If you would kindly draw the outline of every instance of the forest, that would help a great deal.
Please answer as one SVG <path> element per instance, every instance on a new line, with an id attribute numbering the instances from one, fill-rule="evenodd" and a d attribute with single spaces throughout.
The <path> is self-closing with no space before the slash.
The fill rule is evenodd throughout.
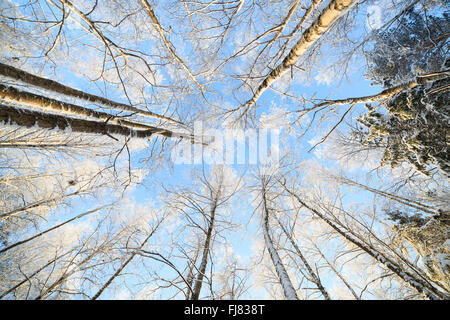
<path id="1" fill-rule="evenodd" d="M 0 300 L 446 300 L 450 298 L 450 95 L 450 1 L 446 0 L 4 0 L 0 2 Z"/>

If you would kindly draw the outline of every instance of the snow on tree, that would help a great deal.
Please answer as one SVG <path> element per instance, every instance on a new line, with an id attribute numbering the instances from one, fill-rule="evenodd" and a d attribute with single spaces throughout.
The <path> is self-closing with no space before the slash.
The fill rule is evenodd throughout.
<path id="1" fill-rule="evenodd" d="M 449 299 L 448 250 L 449 101 L 448 16 L 447 0 L 393 0 L 385 1 L 319 0 L 253 1 L 237 0 L 161 1 L 9 0 L 0 2 L 0 299 L 171 299 L 198 300 L 270 298 L 275 299 Z M 177 149 L 195 157 L 195 164 L 180 164 L 173 160 Z M 226 155 L 228 163 L 223 165 L 223 138 L 240 150 Z M 196 129 L 201 121 L 209 129 L 199 134 Z M 379 87 L 370 89 L 364 78 Z M 261 132 L 271 133 L 263 142 Z"/>

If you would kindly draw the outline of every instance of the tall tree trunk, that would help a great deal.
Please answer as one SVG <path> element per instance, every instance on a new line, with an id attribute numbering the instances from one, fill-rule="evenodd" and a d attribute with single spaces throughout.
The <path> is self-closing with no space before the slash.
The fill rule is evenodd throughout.
<path id="1" fill-rule="evenodd" d="M 203 279 L 206 272 L 206 269 L 209 256 L 210 248 L 210 244 L 214 228 L 215 218 L 216 208 L 217 210 L 218 195 L 216 195 L 210 211 L 209 223 L 204 244 L 203 246 L 202 257 L 196 281 L 195 282 L 193 292 L 190 300 L 198 300 L 199 298 L 203 282 Z"/>
<path id="2" fill-rule="evenodd" d="M 381 253 L 366 245 L 350 235 L 341 230 L 336 224 L 316 210 L 308 205 L 296 194 L 288 189 L 286 185 L 282 184 L 285 190 L 296 199 L 303 206 L 316 215 L 326 223 L 334 230 L 348 241 L 356 246 L 378 261 L 394 273 L 413 288 L 419 293 L 424 295 L 431 300 L 445 299 L 444 295 L 435 288 L 429 285 L 420 279 L 419 279 L 407 271 L 402 269 L 401 267 Z"/>
<path id="3" fill-rule="evenodd" d="M 258 99 L 261 95 L 272 83 L 278 79 L 294 65 L 297 61 L 312 45 L 315 42 L 327 31 L 330 25 L 331 25 L 341 16 L 342 12 L 356 2 L 355 0 L 333 0 L 322 12 L 320 15 L 304 33 L 282 62 L 282 63 L 272 70 L 255 91 L 251 99 L 234 111 L 244 108 L 244 113 L 247 113 L 250 108 Z"/>
<path id="4" fill-rule="evenodd" d="M 392 97 L 397 94 L 403 91 L 411 89 L 424 84 L 438 80 L 443 79 L 449 76 L 450 70 L 445 70 L 441 71 L 417 76 L 415 80 L 410 81 L 384 90 L 377 94 L 365 96 L 325 101 L 314 106 L 311 110 L 318 109 L 327 106 L 331 106 L 351 104 L 369 103 L 378 101 Z"/>
<path id="5" fill-rule="evenodd" d="M 111 124 L 88 120 L 73 118 L 65 116 L 50 114 L 45 114 L 40 112 L 20 109 L 3 105 L 0 105 L 0 123 L 22 126 L 22 127 L 29 128 L 36 126 L 40 128 L 50 130 L 55 129 L 63 131 L 68 130 L 79 133 L 98 134 L 109 136 L 115 134 L 127 137 L 148 138 L 154 134 L 158 134 L 169 137 L 176 136 L 178 135 L 168 130 L 162 130 L 157 128 L 145 130 L 134 130 L 123 126 Z"/>
<path id="6" fill-rule="evenodd" d="M 177 137 L 193 139 L 193 137 L 188 135 L 173 132 L 169 130 L 155 127 L 147 124 L 122 119 L 108 113 L 96 111 L 91 109 L 53 99 L 7 86 L 0 84 L 0 99 L 17 103 L 21 105 L 28 105 L 46 110 L 55 111 L 61 114 L 65 114 L 89 117 L 92 117 L 104 121 L 105 124 L 111 123 L 133 130 L 144 129 L 142 130 L 152 131 L 152 133 L 168 137 Z"/>
<path id="7" fill-rule="evenodd" d="M 132 129 L 152 129 L 156 128 L 142 123 L 125 120 L 120 117 L 114 116 L 108 113 L 102 112 L 61 101 L 18 89 L 13 87 L 0 84 L 0 99 L 12 102 L 18 103 L 22 106 L 28 105 L 33 107 L 37 107 L 44 110 L 56 111 L 60 114 L 64 114 L 81 116 L 90 117 L 116 124 L 126 126 Z"/>
<path id="8" fill-rule="evenodd" d="M 267 208 L 266 193 L 265 186 L 262 190 L 263 204 L 263 231 L 265 242 L 269 252 L 271 259 L 276 271 L 278 278 L 283 289 L 284 295 L 287 300 L 299 300 L 296 292 L 289 277 L 289 276 L 275 247 L 269 233 L 269 209 Z"/>
<path id="9" fill-rule="evenodd" d="M 327 291 L 323 285 L 318 275 L 314 271 L 302 253 L 296 242 L 294 240 L 291 233 L 289 233 L 281 222 L 275 214 L 275 218 L 280 226 L 282 230 L 294 248 L 297 254 L 306 268 L 308 272 L 312 279 L 312 282 L 315 284 L 326 300 L 331 300 L 329 295 Z"/>
<path id="10" fill-rule="evenodd" d="M 56 142 L 47 143 L 31 142 L 30 143 L 24 142 L 0 143 L 0 149 L 3 148 L 7 148 L 28 149 L 41 149 L 45 150 L 69 147 L 74 146 L 69 143 L 67 143 L 58 141 Z M 77 143 L 77 147 L 85 147 L 82 145 Z"/>
<path id="11" fill-rule="evenodd" d="M 195 277 L 194 276 L 194 270 L 196 269 L 196 265 L 198 257 L 200 250 L 200 246 L 198 246 L 193 260 L 188 262 L 188 273 L 186 277 L 186 283 L 188 288 L 186 295 L 186 300 L 191 300 L 191 295 L 193 291 L 192 286 Z"/>
<path id="12" fill-rule="evenodd" d="M 104 105 L 116 110 L 132 112 L 134 114 L 140 115 L 167 121 L 182 125 L 184 124 L 176 120 L 152 112 L 139 109 L 126 104 L 117 102 L 95 95 L 84 92 L 67 86 L 52 80 L 40 77 L 8 65 L 0 63 L 0 75 L 6 76 L 15 80 L 21 81 L 49 91 L 84 100 L 91 103 Z"/>

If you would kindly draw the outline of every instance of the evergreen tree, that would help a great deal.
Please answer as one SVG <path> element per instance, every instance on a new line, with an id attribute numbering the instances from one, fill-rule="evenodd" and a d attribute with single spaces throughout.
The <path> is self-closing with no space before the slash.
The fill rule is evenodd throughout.
<path id="1" fill-rule="evenodd" d="M 406 161 L 413 165 L 420 172 L 427 175 L 433 168 L 437 167 L 448 175 L 450 171 L 450 159 L 448 145 L 450 128 L 449 121 L 450 117 L 448 85 L 450 81 L 447 70 L 450 66 L 450 61 L 448 57 L 448 35 L 443 30 L 448 29 L 448 13 L 441 17 L 427 16 L 411 10 L 406 13 L 404 19 L 389 29 L 393 32 L 386 32 L 377 38 L 373 50 L 366 54 L 369 64 L 367 75 L 376 84 L 380 84 L 387 88 L 416 79 L 422 79 L 436 75 L 440 76 L 408 90 L 400 92 L 381 103 L 385 111 L 367 103 L 368 112 L 357 120 L 363 127 L 353 132 L 361 144 L 384 148 L 383 165 L 389 164 L 394 167 L 399 164 Z"/>
<path id="2" fill-rule="evenodd" d="M 409 214 L 396 210 L 386 212 L 392 221 L 397 222 L 393 229 L 395 233 L 395 241 L 399 247 L 405 248 L 405 243 L 409 244 L 421 258 L 424 264 L 425 270 L 430 279 L 438 283 L 448 291 L 450 290 L 450 252 L 448 244 L 448 239 L 450 235 L 450 214 L 441 211 L 438 215 L 424 217 L 419 214 Z"/>

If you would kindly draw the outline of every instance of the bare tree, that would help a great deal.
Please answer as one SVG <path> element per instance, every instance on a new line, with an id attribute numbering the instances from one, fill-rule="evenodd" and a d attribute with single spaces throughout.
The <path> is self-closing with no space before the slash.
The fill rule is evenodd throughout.
<path id="1" fill-rule="evenodd" d="M 425 295 L 430 299 L 441 299 L 446 296 L 433 286 L 416 276 L 415 276 L 379 251 L 369 245 L 364 243 L 352 235 L 345 232 L 337 225 L 324 215 L 304 202 L 301 198 L 286 186 L 283 182 L 282 185 L 288 193 L 294 197 L 302 205 L 316 215 L 325 222 L 338 233 L 348 241 L 364 251 L 397 275 L 400 278 L 420 293 Z"/>
<path id="2" fill-rule="evenodd" d="M 272 238 L 270 234 L 269 218 L 271 214 L 271 210 L 269 206 L 268 199 L 268 193 L 269 185 L 274 179 L 270 176 L 262 175 L 260 178 L 261 210 L 262 210 L 262 226 L 265 243 L 266 245 L 278 277 L 278 280 L 283 289 L 284 295 L 287 300 L 299 300 L 296 292 L 284 265 L 277 250 L 274 245 Z"/>
<path id="3" fill-rule="evenodd" d="M 203 286 L 206 281 L 207 276 L 207 269 L 209 262 L 212 258 L 212 252 L 217 238 L 222 237 L 220 233 L 232 227 L 232 223 L 220 213 L 225 208 L 240 186 L 239 179 L 230 177 L 231 171 L 229 169 L 219 166 L 214 168 L 208 173 L 205 169 L 196 173 L 196 178 L 198 182 L 200 189 L 196 190 L 189 189 L 173 190 L 166 188 L 166 192 L 170 195 L 167 207 L 177 212 L 184 219 L 186 219 L 187 227 L 192 228 L 195 233 L 200 232 L 198 237 L 201 239 L 194 248 L 195 255 L 188 257 L 188 270 L 185 281 L 193 287 L 187 288 L 186 298 L 192 300 L 196 300 L 200 299 Z M 207 279 L 209 283 L 213 279 Z"/>

